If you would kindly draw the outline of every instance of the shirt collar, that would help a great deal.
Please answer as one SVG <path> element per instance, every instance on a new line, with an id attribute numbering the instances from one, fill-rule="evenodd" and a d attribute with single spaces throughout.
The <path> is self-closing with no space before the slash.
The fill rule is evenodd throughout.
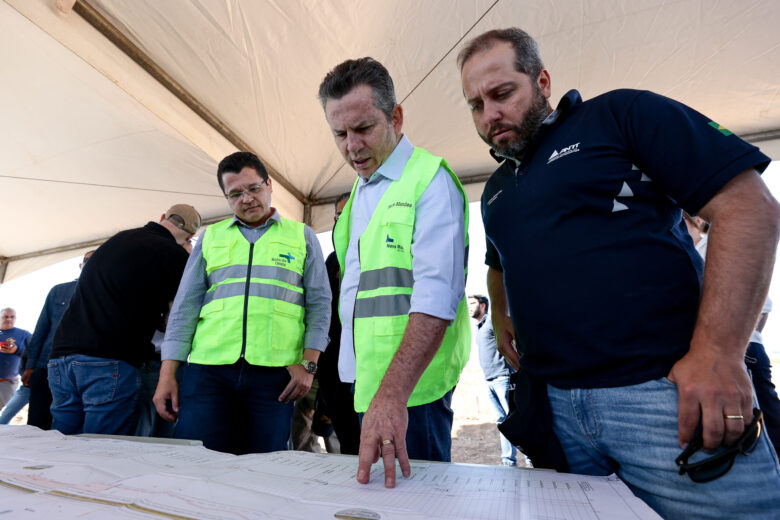
<path id="1" fill-rule="evenodd" d="M 478 329 L 482 329 L 480 328 L 485 324 L 487 317 L 487 313 L 486 313 L 477 325 Z"/>
<path id="2" fill-rule="evenodd" d="M 268 218 L 262 225 L 255 227 L 248 224 L 241 220 L 238 216 L 234 214 L 233 219 L 230 226 L 235 225 L 247 228 L 254 229 L 259 229 L 264 227 L 268 227 L 274 222 L 281 224 L 281 218 L 277 210 L 272 207 L 272 214 Z"/>
<path id="3" fill-rule="evenodd" d="M 381 176 L 393 181 L 399 180 L 406 164 L 414 151 L 414 147 L 405 135 L 402 135 L 398 143 L 390 155 L 369 178 L 368 182 L 372 182 L 376 180 Z"/>
<path id="4" fill-rule="evenodd" d="M 567 115 L 572 107 L 582 102 L 581 94 L 577 90 L 573 89 L 565 94 L 559 102 L 555 110 L 548 115 L 541 124 L 539 129 L 529 145 L 528 148 L 532 148 L 532 144 L 542 138 L 549 130 L 553 126 Z M 490 155 L 498 162 L 500 163 L 507 159 L 513 162 L 517 168 L 521 161 L 514 157 L 503 156 L 491 148 L 489 151 Z"/>

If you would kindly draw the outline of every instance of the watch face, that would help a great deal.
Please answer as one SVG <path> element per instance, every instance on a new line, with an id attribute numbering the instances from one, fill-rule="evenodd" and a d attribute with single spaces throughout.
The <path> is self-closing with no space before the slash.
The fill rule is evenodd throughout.
<path id="1" fill-rule="evenodd" d="M 305 360 L 300 364 L 302 364 L 308 373 L 313 374 L 316 372 L 317 368 L 317 364 L 311 361 Z"/>

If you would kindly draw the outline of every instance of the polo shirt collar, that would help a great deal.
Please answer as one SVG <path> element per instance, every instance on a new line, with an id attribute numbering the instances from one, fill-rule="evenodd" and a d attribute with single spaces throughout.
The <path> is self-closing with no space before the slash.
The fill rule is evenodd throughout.
<path id="1" fill-rule="evenodd" d="M 565 94 L 559 102 L 555 110 L 549 114 L 541 124 L 539 129 L 532 140 L 527 149 L 533 149 L 536 143 L 544 137 L 551 127 L 555 125 L 560 120 L 564 119 L 572 107 L 582 102 L 581 94 L 577 90 L 573 89 Z M 516 168 L 520 165 L 521 161 L 514 157 L 505 156 L 498 153 L 492 148 L 488 151 L 495 161 L 500 163 L 507 159 L 514 163 Z"/>
<path id="2" fill-rule="evenodd" d="M 270 226 L 271 223 L 274 222 L 281 224 L 281 218 L 277 210 L 272 207 L 272 214 L 268 218 L 262 225 L 255 227 L 251 226 L 243 221 L 238 217 L 234 214 L 232 221 L 230 226 L 235 225 L 253 229 L 257 229 L 261 228 L 265 226 Z"/>
<path id="3" fill-rule="evenodd" d="M 414 151 L 414 147 L 405 135 L 402 135 L 398 143 L 390 155 L 369 178 L 368 183 L 377 180 L 379 175 L 393 181 L 398 181 L 401 177 L 404 168 Z"/>

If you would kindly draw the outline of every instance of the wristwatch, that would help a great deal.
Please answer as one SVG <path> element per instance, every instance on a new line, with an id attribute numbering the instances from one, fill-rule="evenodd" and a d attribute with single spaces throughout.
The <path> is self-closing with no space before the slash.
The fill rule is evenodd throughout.
<path id="1" fill-rule="evenodd" d="M 304 360 L 299 363 L 303 366 L 307 373 L 312 374 L 312 375 L 316 374 L 318 367 L 316 363 L 312 361 L 306 360 Z"/>

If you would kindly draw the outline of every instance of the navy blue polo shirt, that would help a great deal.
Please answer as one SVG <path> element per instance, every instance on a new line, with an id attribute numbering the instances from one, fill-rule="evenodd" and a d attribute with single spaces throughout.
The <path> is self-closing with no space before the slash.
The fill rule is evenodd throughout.
<path id="1" fill-rule="evenodd" d="M 525 351 L 523 364 L 529 372 L 560 388 L 624 386 L 666 376 L 674 363 L 687 352 L 697 315 L 703 265 L 682 222 L 680 207 L 695 215 L 726 182 L 750 167 L 762 172 L 771 161 L 763 153 L 697 112 L 673 100 L 646 91 L 617 90 L 584 102 L 574 89 L 563 97 L 556 111 L 539 130 L 520 164 L 506 159 L 487 182 L 482 198 L 482 212 L 488 245 L 486 264 L 502 271 L 520 352 Z"/>

